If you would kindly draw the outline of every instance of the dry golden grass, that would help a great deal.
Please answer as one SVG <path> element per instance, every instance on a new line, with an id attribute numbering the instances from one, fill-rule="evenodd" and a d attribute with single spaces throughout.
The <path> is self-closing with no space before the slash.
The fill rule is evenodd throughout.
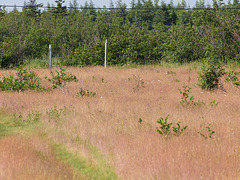
<path id="1" fill-rule="evenodd" d="M 219 90 L 212 92 L 203 91 L 197 85 L 198 70 L 190 67 L 173 68 L 151 66 L 138 68 L 124 69 L 95 67 L 81 68 L 66 68 L 80 79 L 77 83 L 69 83 L 63 91 L 56 89 L 50 92 L 37 93 L 33 92 L 22 92 L 18 93 L 6 92 L 0 92 L 0 107 L 4 107 L 10 112 L 22 112 L 25 116 L 34 109 L 42 113 L 41 119 L 47 127 L 41 131 L 45 131 L 57 142 L 64 143 L 69 149 L 79 152 L 94 163 L 98 163 L 86 147 L 83 142 L 94 144 L 107 157 L 107 162 L 113 166 L 115 171 L 121 179 L 240 179 L 240 128 L 240 89 L 233 87 L 229 84 L 224 82 L 226 92 Z M 173 137 L 167 140 L 155 131 L 158 125 L 156 121 L 161 117 L 165 118 L 169 114 L 169 121 L 175 124 L 180 120 L 182 126 L 187 125 L 187 130 L 178 137 Z M 183 84 L 192 88 L 191 96 L 195 97 L 195 101 L 201 100 L 206 104 L 194 107 L 183 107 L 180 103 L 181 97 L 178 88 L 182 88 Z M 71 112 L 61 122 L 48 116 L 45 111 L 56 106 L 56 109 L 67 107 Z M 216 133 L 206 140 L 198 132 L 206 133 L 206 128 L 201 125 L 210 123 L 212 128 Z M 97 93 L 95 97 L 76 97 L 81 87 Z M 42 78 L 49 75 L 49 70 L 37 69 L 36 71 Z M 216 100 L 217 106 L 210 106 L 210 102 Z M 49 82 L 43 79 L 43 84 L 50 86 Z M 142 124 L 138 123 L 139 117 L 143 120 Z M 5 71 L 0 74 L 9 74 Z M 169 72 L 173 71 L 176 75 Z"/>

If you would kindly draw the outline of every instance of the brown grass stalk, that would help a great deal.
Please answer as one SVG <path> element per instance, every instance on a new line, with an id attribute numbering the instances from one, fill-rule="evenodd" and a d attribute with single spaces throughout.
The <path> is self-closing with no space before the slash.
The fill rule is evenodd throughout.
<path id="1" fill-rule="evenodd" d="M 39 110 L 42 114 L 41 119 L 45 125 L 55 130 L 44 129 L 55 141 L 63 143 L 69 148 L 83 154 L 94 162 L 93 158 L 81 141 L 76 141 L 77 137 L 96 146 L 107 158 L 107 162 L 112 165 L 121 179 L 240 179 L 240 132 L 238 128 L 240 124 L 240 90 L 223 81 L 226 92 L 218 90 L 212 92 L 204 91 L 197 86 L 198 80 L 198 71 L 190 67 L 172 68 L 152 66 L 138 68 L 126 69 L 120 69 L 112 67 L 105 69 L 101 67 L 73 68 L 67 68 L 67 70 L 78 77 L 80 81 L 67 84 L 68 93 L 63 93 L 58 89 L 48 92 L 22 92 L 18 93 L 8 92 L 0 92 L 0 107 L 5 108 L 10 112 L 22 112 L 25 116 L 33 110 Z M 179 121 L 189 127 L 178 137 L 173 136 L 167 140 L 155 131 L 158 125 L 156 121 L 161 117 L 165 117 L 169 114 L 169 121 L 175 125 Z M 184 107 L 180 104 L 181 96 L 178 89 L 185 85 L 192 87 L 191 96 L 194 96 L 195 101 L 199 100 L 204 101 L 204 105 L 192 107 Z M 67 107 L 71 113 L 66 116 L 62 122 L 58 123 L 46 114 L 46 110 L 55 106 L 59 108 Z M 86 89 L 98 93 L 93 97 L 77 97 L 76 95 L 80 88 Z M 204 124 L 211 123 L 211 128 L 216 132 L 211 137 L 205 140 L 198 132 L 207 133 Z M 49 70 L 37 69 L 36 71 L 42 79 L 49 74 Z M 139 82 L 134 76 L 139 77 L 144 83 L 144 87 L 138 86 Z M 218 102 L 216 106 L 209 105 L 214 100 Z M 49 82 L 43 80 L 43 84 L 50 87 Z M 173 70 L 177 75 L 166 73 Z M 140 117 L 143 121 L 140 125 L 138 121 Z M 11 142 L 8 148 L 13 149 Z M 17 157 L 20 163 L 22 157 Z M 16 169 L 12 163 L 11 168 Z M 4 142 L 0 141 L 1 147 Z"/>

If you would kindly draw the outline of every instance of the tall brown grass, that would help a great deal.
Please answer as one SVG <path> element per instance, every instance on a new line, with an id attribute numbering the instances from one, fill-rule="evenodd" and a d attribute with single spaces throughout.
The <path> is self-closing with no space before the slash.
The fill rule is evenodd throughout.
<path id="1" fill-rule="evenodd" d="M 22 92 L 18 93 L 8 92 L 0 92 L 0 107 L 6 108 L 9 112 L 16 113 L 22 112 L 25 116 L 34 109 L 42 112 L 41 120 L 46 126 L 41 130 L 48 133 L 51 138 L 58 142 L 63 143 L 71 150 L 79 152 L 94 163 L 97 163 L 83 142 L 95 145 L 106 157 L 108 162 L 114 169 L 120 178 L 125 179 L 240 179 L 240 130 L 240 90 L 228 83 L 223 84 L 226 91 L 218 90 L 211 92 L 201 90 L 197 85 L 198 70 L 190 67 L 172 68 L 152 66 L 126 69 L 94 67 L 82 68 L 68 68 L 67 70 L 79 78 L 78 82 L 70 83 L 65 87 L 66 91 L 56 89 L 50 92 Z M 159 126 L 156 122 L 160 117 L 164 118 L 169 114 L 169 121 L 175 125 L 180 120 L 182 126 L 188 126 L 187 130 L 180 136 L 166 139 L 154 130 Z M 193 107 L 184 107 L 180 104 L 181 96 L 178 89 L 185 85 L 192 88 L 191 96 L 195 97 L 195 101 L 201 100 L 205 104 Z M 71 113 L 59 123 L 48 116 L 45 111 L 55 106 L 60 108 L 67 107 Z M 77 97 L 80 88 L 98 93 L 93 97 Z M 199 133 L 207 133 L 206 127 L 209 122 L 215 132 L 211 138 L 204 139 Z M 36 72 L 42 77 L 50 75 L 49 70 L 37 69 Z M 211 106 L 210 102 L 214 100 L 219 104 Z M 49 82 L 43 80 L 43 84 L 50 87 Z M 143 121 L 140 125 L 138 121 L 140 117 Z"/>

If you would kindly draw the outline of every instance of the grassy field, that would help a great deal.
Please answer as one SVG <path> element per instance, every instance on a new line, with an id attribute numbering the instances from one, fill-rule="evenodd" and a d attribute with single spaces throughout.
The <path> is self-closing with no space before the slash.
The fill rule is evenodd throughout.
<path id="1" fill-rule="evenodd" d="M 199 69 L 193 66 L 171 67 L 148 66 L 135 68 L 120 68 L 110 67 L 106 69 L 102 67 L 67 68 L 67 71 L 77 76 L 80 81 L 68 83 L 65 87 L 45 92 L 0 92 L 0 106 L 1 110 L 0 131 L 0 179 L 13 179 L 17 177 L 21 179 L 33 178 L 38 179 L 240 179 L 240 130 L 240 89 L 222 80 L 224 90 L 205 91 L 197 86 Z M 165 119 L 169 115 L 168 122 L 176 126 L 180 120 L 181 127 L 188 126 L 186 130 L 178 136 L 173 135 L 166 138 L 155 130 L 161 126 L 157 122 L 161 117 Z M 50 75 L 50 71 L 46 69 L 34 69 L 42 79 L 42 84 L 48 88 L 52 84 L 43 78 Z M 183 96 L 178 89 L 183 90 L 183 86 L 190 87 L 189 97 L 195 97 L 191 102 L 188 98 L 186 103 L 180 103 Z M 11 70 L 0 70 L 1 75 L 8 76 Z M 81 89 L 85 90 L 85 94 L 77 96 Z"/>

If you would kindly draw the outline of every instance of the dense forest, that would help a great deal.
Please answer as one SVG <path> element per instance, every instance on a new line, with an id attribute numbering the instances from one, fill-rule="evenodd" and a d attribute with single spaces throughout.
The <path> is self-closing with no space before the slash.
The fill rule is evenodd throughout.
<path id="1" fill-rule="evenodd" d="M 172 2 L 167 4 L 158 0 L 133 0 L 129 8 L 120 0 L 114 5 L 111 0 L 109 8 L 96 8 L 91 0 L 83 5 L 79 5 L 77 0 L 73 0 L 67 8 L 62 0 L 57 0 L 55 5 L 48 5 L 48 8 L 42 8 L 43 4 L 38 4 L 36 0 L 30 0 L 24 3 L 22 10 L 15 8 L 7 13 L 4 7 L 0 7 L 0 67 L 5 68 L 14 66 L 24 62 L 27 59 L 33 59 L 35 58 L 46 59 L 48 55 L 48 46 L 52 43 L 53 51 L 53 56 L 59 58 L 62 65 L 77 66 L 98 65 L 103 64 L 105 40 L 108 39 L 109 43 L 109 48 L 108 56 L 110 65 L 139 64 L 156 64 L 161 62 L 182 63 L 197 61 L 201 61 L 207 58 L 215 59 L 226 63 L 234 61 L 240 63 L 240 4 L 238 0 L 226 4 L 219 0 L 213 0 L 212 5 L 206 5 L 204 0 L 200 0 L 196 2 L 195 7 L 189 8 L 184 0 L 175 6 Z"/>

